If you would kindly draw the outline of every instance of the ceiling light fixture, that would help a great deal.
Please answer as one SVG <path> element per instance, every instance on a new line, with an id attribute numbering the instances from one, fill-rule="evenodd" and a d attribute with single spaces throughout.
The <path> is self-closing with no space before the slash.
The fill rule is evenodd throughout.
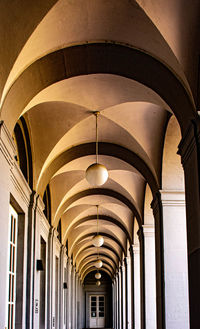
<path id="1" fill-rule="evenodd" d="M 103 265 L 102 261 L 100 259 L 97 259 L 96 263 L 95 261 L 95 267 L 97 268 L 101 268 Z"/>
<path id="2" fill-rule="evenodd" d="M 101 284 L 102 283 L 98 280 L 96 283 L 97 286 L 100 286 Z"/>
<path id="3" fill-rule="evenodd" d="M 98 271 L 95 275 L 96 280 L 97 279 L 100 279 L 101 277 L 101 275 Z"/>
<path id="4" fill-rule="evenodd" d="M 99 163 L 98 162 L 98 116 L 100 113 L 99 111 L 95 111 L 94 114 L 96 117 L 96 163 L 93 164 L 88 167 L 86 171 L 86 178 L 89 184 L 93 186 L 100 186 L 104 184 L 107 181 L 108 177 L 108 172 L 105 166 Z"/>
<path id="5" fill-rule="evenodd" d="M 92 243 L 95 247 L 99 247 L 103 245 L 104 241 L 104 240 L 103 236 L 99 234 L 99 214 L 98 210 L 99 206 L 97 204 L 96 208 L 97 206 L 97 234 L 93 237 L 92 242 Z"/>

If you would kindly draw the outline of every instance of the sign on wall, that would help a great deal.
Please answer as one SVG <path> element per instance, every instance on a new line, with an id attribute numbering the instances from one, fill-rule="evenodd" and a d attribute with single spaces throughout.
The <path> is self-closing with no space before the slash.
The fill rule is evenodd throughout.
<path id="1" fill-rule="evenodd" d="M 39 312 L 39 300 L 37 299 L 35 299 L 35 314 L 38 314 Z"/>

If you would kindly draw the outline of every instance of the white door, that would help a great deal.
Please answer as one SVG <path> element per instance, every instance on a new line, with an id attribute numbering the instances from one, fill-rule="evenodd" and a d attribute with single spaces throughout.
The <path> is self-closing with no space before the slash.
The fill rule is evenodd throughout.
<path id="1" fill-rule="evenodd" d="M 105 296 L 103 295 L 91 295 L 90 298 L 90 328 L 104 328 L 105 326 Z"/>

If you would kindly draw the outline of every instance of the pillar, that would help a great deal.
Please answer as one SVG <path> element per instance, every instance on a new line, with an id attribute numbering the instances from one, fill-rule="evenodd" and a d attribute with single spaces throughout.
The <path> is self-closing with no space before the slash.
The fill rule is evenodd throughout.
<path id="1" fill-rule="evenodd" d="M 181 161 L 184 169 L 185 181 L 186 208 L 187 222 L 187 235 L 188 257 L 189 294 L 190 320 L 190 328 L 195 329 L 200 328 L 200 305 L 199 301 L 200 291 L 200 220 L 200 151 L 200 122 L 198 118 L 196 121 L 192 121 L 188 124 L 188 128 L 185 132 L 179 145 L 179 150 L 178 152 L 181 156 Z"/>
<path id="2" fill-rule="evenodd" d="M 155 239 L 156 261 L 156 312 L 157 320 L 156 318 L 157 328 L 161 328 L 164 329 L 166 328 L 165 321 L 165 293 L 164 270 L 164 255 L 163 250 L 164 246 L 163 237 L 163 225 L 162 210 L 161 197 L 159 191 L 158 192 L 154 194 L 154 198 L 151 204 L 151 206 L 153 210 L 154 219 L 155 223 Z"/>
<path id="3" fill-rule="evenodd" d="M 72 269 L 71 274 L 72 272 L 71 279 L 71 286 L 72 290 L 70 291 L 72 291 L 71 300 L 72 305 L 71 312 L 71 319 L 72 327 L 70 328 L 75 329 L 76 310 L 76 273 L 75 266 L 72 265 Z"/>
<path id="4" fill-rule="evenodd" d="M 131 278 L 130 257 L 125 257 L 124 261 L 125 265 L 125 270 L 126 286 L 125 291 L 126 289 L 126 329 L 131 329 L 131 321 L 132 321 L 131 317 L 132 311 L 132 291 Z"/>
<path id="5" fill-rule="evenodd" d="M 28 214 L 28 228 L 27 249 L 27 271 L 26 278 L 27 276 L 26 285 L 26 329 L 30 329 L 34 328 L 34 308 L 35 304 L 34 289 L 34 285 L 35 263 L 35 237 L 36 231 L 35 233 L 36 219 L 36 209 L 37 205 L 36 196 L 34 192 L 33 192 L 30 199 L 30 202 Z"/>
<path id="6" fill-rule="evenodd" d="M 79 320 L 78 319 L 80 310 L 79 307 L 80 306 L 79 303 L 79 288 L 78 284 L 79 278 L 77 271 L 75 274 L 75 329 L 78 329 L 78 324 Z"/>
<path id="7" fill-rule="evenodd" d="M 175 328 L 189 329 L 189 314 L 188 291 L 188 275 L 187 252 L 186 226 L 185 203 L 185 193 L 182 191 L 166 191 L 161 191 L 161 197 L 163 208 L 163 221 L 164 243 L 164 254 L 165 266 L 164 270 L 165 278 L 165 296 L 166 318 L 166 329 L 177 329 Z"/>
<path id="8" fill-rule="evenodd" d="M 61 247 L 60 254 L 60 280 L 59 278 L 60 286 L 59 303 L 60 303 L 59 308 L 60 312 L 59 313 L 59 319 L 60 329 L 63 329 L 64 327 L 64 317 L 65 313 L 64 308 L 64 296 L 65 292 L 63 288 L 64 278 L 64 263 L 66 252 L 66 247 L 62 245 Z"/>
<path id="9" fill-rule="evenodd" d="M 118 296 L 117 301 L 117 329 L 121 329 L 121 279 L 120 270 L 117 274 L 117 298 Z"/>
<path id="10" fill-rule="evenodd" d="M 140 278 L 140 249 L 139 244 L 136 244 L 132 246 L 132 248 L 134 256 L 134 306 L 135 324 L 135 329 L 141 329 L 141 315 L 140 317 L 141 311 L 141 300 L 140 295 L 141 291 L 140 286 L 141 285 Z"/>
<path id="11" fill-rule="evenodd" d="M 122 292 L 122 329 L 126 329 L 126 277 L 125 270 L 124 259 L 122 265 L 120 269 L 121 269 L 121 278 L 122 282 L 121 286 Z"/>
<path id="12" fill-rule="evenodd" d="M 72 320 L 71 316 L 72 312 L 72 279 L 71 281 L 72 275 L 72 266 L 71 259 L 72 258 L 68 257 L 67 266 L 67 278 L 68 278 L 67 282 L 68 288 L 67 305 L 67 327 L 68 329 L 72 329 Z"/>
<path id="13" fill-rule="evenodd" d="M 116 292 L 115 307 L 115 314 L 116 316 L 115 321 L 116 325 L 116 329 L 120 328 L 119 327 L 118 318 L 119 320 L 118 313 L 118 304 L 119 300 L 118 285 L 118 278 L 119 280 L 118 275 L 118 273 L 116 273 Z"/>
<path id="14" fill-rule="evenodd" d="M 130 316 L 129 314 L 128 319 L 130 319 L 130 321 L 129 325 L 131 329 L 135 329 L 135 285 L 134 274 L 135 276 L 134 269 L 134 256 L 133 245 L 131 245 L 129 249 L 130 263 L 130 268 L 129 266 L 130 274 L 130 287 L 131 287 L 129 291 L 130 291 L 130 294 L 128 294 L 130 297 L 130 301 L 131 301 L 129 306 L 130 312 Z"/>
<path id="15" fill-rule="evenodd" d="M 146 326 L 146 322 L 145 303 L 145 271 L 144 252 L 144 240 L 143 229 L 141 226 L 137 233 L 139 238 L 140 248 L 140 293 L 141 311 L 141 329 L 146 329 L 145 324 Z"/>
<path id="16" fill-rule="evenodd" d="M 115 319 L 115 279 L 114 277 L 112 284 L 112 298 L 113 312 L 112 327 L 115 328 L 116 328 Z"/>
<path id="17" fill-rule="evenodd" d="M 47 279 L 47 329 L 51 329 L 52 327 L 52 292 L 53 280 L 52 276 L 53 264 L 53 233 L 54 229 L 52 226 L 49 231 L 48 242 L 48 260 Z"/>
<path id="18" fill-rule="evenodd" d="M 144 245 L 144 249 L 145 277 L 145 310 L 146 328 L 151 329 L 156 329 L 156 291 L 155 268 L 155 240 L 154 225 L 149 224 L 147 225 L 143 225 Z"/>

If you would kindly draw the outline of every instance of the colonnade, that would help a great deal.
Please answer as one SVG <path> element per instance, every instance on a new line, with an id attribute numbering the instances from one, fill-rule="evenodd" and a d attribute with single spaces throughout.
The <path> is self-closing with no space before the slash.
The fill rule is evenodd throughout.
<path id="1" fill-rule="evenodd" d="M 8 298 L 8 278 L 9 248 L 8 241 L 10 221 L 8 221 L 10 207 L 14 207 L 18 215 L 18 271 L 16 275 L 16 306 L 19 316 L 15 327 L 20 328 L 34 329 L 39 328 L 74 329 L 85 328 L 85 304 L 83 285 L 72 259 L 67 254 L 67 248 L 60 243 L 57 230 L 50 226 L 43 212 L 44 205 L 40 197 L 31 191 L 20 170 L 14 158 L 14 145 L 4 125 L 1 125 L 1 149 L 0 158 L 1 182 L 0 186 L 1 196 L 0 202 L 1 212 L 1 223 L 0 238 L 2 245 L 0 272 L 0 304 L 4 305 Z M 113 328 L 118 329 L 157 329 L 157 306 L 160 296 L 156 295 L 156 285 L 158 280 L 156 271 L 155 232 L 154 218 L 152 212 L 150 216 L 144 215 L 144 225 L 137 227 L 136 220 L 134 226 L 134 244 L 127 247 L 127 254 L 123 256 L 115 273 L 113 281 Z M 160 190 L 160 200 L 162 208 L 162 223 L 164 247 L 163 246 L 164 272 L 159 274 L 164 276 L 165 290 L 164 300 L 165 306 L 165 329 L 189 329 L 188 277 L 185 202 L 185 194 L 183 190 Z M 0 327 L 4 329 L 8 316 L 7 306 L 0 309 Z M 41 261 L 43 269 L 39 268 L 39 261 Z"/>

